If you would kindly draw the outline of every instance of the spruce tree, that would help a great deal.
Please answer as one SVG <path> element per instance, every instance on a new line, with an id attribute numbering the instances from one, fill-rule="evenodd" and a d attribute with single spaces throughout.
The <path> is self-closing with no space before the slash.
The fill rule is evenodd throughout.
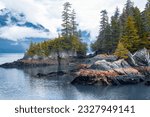
<path id="1" fill-rule="evenodd" d="M 143 27 L 144 27 L 142 31 L 142 36 L 143 34 L 142 40 L 141 47 L 147 47 L 145 48 L 150 49 L 150 0 L 148 0 L 146 4 L 145 9 L 142 13 L 142 19 Z"/>
<path id="2" fill-rule="evenodd" d="M 29 48 L 30 49 L 28 49 L 26 54 L 30 56 L 32 56 L 36 55 L 36 49 L 35 48 L 36 44 L 35 44 L 31 41 Z"/>
<path id="3" fill-rule="evenodd" d="M 145 31 L 150 37 L 150 0 L 148 0 L 148 1 L 145 7 L 144 14 L 144 23 Z"/>
<path id="4" fill-rule="evenodd" d="M 133 10 L 134 6 L 133 8 L 134 4 L 134 3 L 130 1 L 132 0 L 127 0 L 126 4 L 125 5 L 125 11 L 127 18 L 129 16 L 133 16 Z"/>
<path id="5" fill-rule="evenodd" d="M 101 53 L 108 52 L 108 50 L 107 46 L 108 42 L 107 41 L 109 37 L 110 39 L 110 24 L 109 26 L 107 11 L 106 10 L 102 10 L 101 13 L 100 29 L 99 32 L 98 39 L 95 43 L 97 46 L 97 50 L 98 48 L 97 52 L 98 50 L 100 54 Z"/>
<path id="6" fill-rule="evenodd" d="M 71 14 L 71 4 L 69 2 L 65 2 L 67 3 L 64 3 L 63 7 L 64 5 L 64 9 L 62 13 L 62 20 L 63 18 L 62 22 L 63 20 L 62 27 L 62 31 L 61 29 L 62 33 L 62 37 L 63 36 L 67 37 L 71 35 L 71 20 L 70 22 Z"/>
<path id="7" fill-rule="evenodd" d="M 124 47 L 128 49 L 129 51 L 134 52 L 138 50 L 138 48 L 140 41 L 137 30 L 135 24 L 133 17 L 129 16 L 127 19 L 126 23 L 125 24 L 125 28 L 123 34 L 121 38 L 121 42 L 124 46 Z"/>
<path id="8" fill-rule="evenodd" d="M 133 10 L 133 15 L 135 23 L 136 29 L 137 27 L 138 34 L 140 37 L 141 39 L 142 37 L 142 35 L 143 31 L 142 33 L 144 26 L 143 28 L 142 20 L 141 13 L 138 7 L 135 7 Z"/>
<path id="9" fill-rule="evenodd" d="M 121 31 L 123 31 L 125 27 L 125 22 L 126 22 L 128 17 L 131 16 L 133 17 L 133 14 L 134 4 L 135 3 L 131 2 L 131 0 L 127 0 L 127 1 L 123 9 L 123 12 L 120 17 L 121 29 Z"/>
<path id="10" fill-rule="evenodd" d="M 71 15 L 71 34 L 74 36 L 78 37 L 78 33 L 77 28 L 78 25 L 76 21 L 76 14 L 74 9 L 73 8 Z"/>
<path id="11" fill-rule="evenodd" d="M 118 44 L 120 37 L 121 33 L 120 24 L 119 18 L 120 14 L 119 15 L 119 10 L 117 7 L 114 15 L 114 16 L 111 17 L 111 34 L 112 48 L 112 52 L 114 52 Z"/>
<path id="12" fill-rule="evenodd" d="M 124 59 L 128 58 L 128 51 L 129 53 L 128 48 L 127 50 L 121 42 L 119 42 L 119 43 L 116 50 L 114 54 L 115 55 L 120 58 L 124 58 Z"/>

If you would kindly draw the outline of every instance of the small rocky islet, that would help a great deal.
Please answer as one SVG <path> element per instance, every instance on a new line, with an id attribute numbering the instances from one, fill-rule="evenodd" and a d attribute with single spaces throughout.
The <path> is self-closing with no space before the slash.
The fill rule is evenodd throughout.
<path id="1" fill-rule="evenodd" d="M 145 82 L 145 85 L 150 85 L 150 80 L 149 82 L 150 74 L 150 58 L 149 53 L 147 49 L 143 49 L 138 51 L 133 54 L 129 53 L 128 58 L 127 60 L 121 59 L 115 60 L 114 57 L 107 56 L 106 59 L 96 60 L 93 64 L 87 65 L 87 67 L 83 69 L 81 69 L 77 72 L 77 76 L 72 82 L 72 84 L 93 84 L 112 85 L 120 85 L 133 84 L 137 84 L 143 82 Z M 93 58 L 98 58 L 97 56 Z"/>
<path id="2" fill-rule="evenodd" d="M 71 83 L 71 84 L 76 85 L 107 85 L 105 86 L 112 85 L 120 85 L 137 84 L 142 83 L 148 86 L 150 86 L 150 57 L 149 52 L 148 50 L 144 48 L 144 49 L 138 51 L 133 54 L 129 53 L 128 55 L 128 59 L 118 59 L 116 56 L 112 55 L 102 55 L 90 56 L 84 59 L 72 58 L 69 59 L 69 64 L 73 64 L 77 67 L 75 67 L 71 70 L 67 72 L 65 71 L 52 72 L 47 74 L 38 73 L 35 77 L 54 77 L 58 75 L 60 76 L 63 75 L 69 74 L 73 74 L 74 78 L 74 79 Z M 2 65 L 0 65 L 0 67 L 7 68 L 18 68 L 33 67 L 37 67 L 54 65 L 58 64 L 56 59 L 50 59 L 34 57 L 34 59 L 26 56 L 24 58 L 19 60 L 12 63 L 6 63 Z M 62 63 L 62 64 L 66 64 L 66 60 L 64 59 L 63 58 Z"/>

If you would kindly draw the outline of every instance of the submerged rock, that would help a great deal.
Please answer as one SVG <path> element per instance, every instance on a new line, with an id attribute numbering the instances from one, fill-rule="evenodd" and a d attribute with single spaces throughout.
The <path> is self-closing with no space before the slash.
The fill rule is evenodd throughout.
<path id="1" fill-rule="evenodd" d="M 37 77 L 48 77 L 61 76 L 67 74 L 67 73 L 63 71 L 59 71 L 57 72 L 52 72 L 47 74 L 39 73 L 35 76 Z"/>
<path id="2" fill-rule="evenodd" d="M 145 84 L 146 86 L 150 86 L 150 81 L 146 81 Z"/>

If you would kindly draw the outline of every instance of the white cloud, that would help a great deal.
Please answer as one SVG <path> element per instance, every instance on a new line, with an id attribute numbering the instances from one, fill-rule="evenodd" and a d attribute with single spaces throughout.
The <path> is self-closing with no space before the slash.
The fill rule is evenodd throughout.
<path id="1" fill-rule="evenodd" d="M 24 38 L 25 37 L 34 37 L 32 38 L 36 37 L 34 38 L 38 37 L 45 38 L 49 38 L 49 34 L 44 32 L 41 32 L 37 30 L 35 30 L 31 28 L 27 28 L 15 26 L 10 26 L 12 27 L 6 27 L 0 28 L 0 37 L 3 38 L 4 38 L 16 41 Z"/>
<path id="2" fill-rule="evenodd" d="M 5 8 L 4 4 L 0 1 L 0 9 L 1 9 Z"/>
<path id="3" fill-rule="evenodd" d="M 67 1 L 71 3 L 77 14 L 77 19 L 80 25 L 79 25 L 81 29 L 85 29 L 90 31 L 93 39 L 97 36 L 98 32 L 100 17 L 100 11 L 104 9 L 106 9 L 108 12 L 110 17 L 114 12 L 115 8 L 118 6 L 120 9 L 121 12 L 123 7 L 126 2 L 126 0 L 81 0 L 1 0 L 2 3 L 8 8 L 9 8 L 20 11 L 20 12 L 24 12 L 27 17 L 28 20 L 32 22 L 36 22 L 41 24 L 47 28 L 51 31 L 53 35 L 57 36 L 57 28 L 60 28 L 61 26 L 61 13 L 63 9 L 63 6 L 61 5 Z M 140 7 L 141 10 L 143 10 L 147 0 L 131 0 L 134 1 L 135 5 L 136 6 Z"/>

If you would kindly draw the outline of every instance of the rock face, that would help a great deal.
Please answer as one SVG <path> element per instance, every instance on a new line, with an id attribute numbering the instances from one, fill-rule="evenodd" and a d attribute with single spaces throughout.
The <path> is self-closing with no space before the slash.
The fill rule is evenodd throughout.
<path id="1" fill-rule="evenodd" d="M 31 62 L 33 63 L 29 62 L 22 61 L 18 60 L 20 61 L 15 61 L 11 63 L 7 63 L 0 65 L 0 67 L 5 68 L 22 68 L 35 67 L 43 67 L 51 65 L 51 64 L 44 62 L 46 63 L 39 62 L 41 63 L 39 63 L 35 61 Z"/>
<path id="2" fill-rule="evenodd" d="M 91 63 L 92 64 L 97 61 L 100 60 L 105 60 L 111 62 L 118 60 L 117 59 L 117 57 L 113 55 L 109 55 L 101 54 L 102 55 L 98 55 L 89 59 L 87 62 L 87 64 Z"/>
<path id="3" fill-rule="evenodd" d="M 134 66 L 150 66 L 150 56 L 148 50 L 144 48 L 145 49 L 140 50 L 136 52 L 132 55 L 133 54 L 129 53 L 129 59 L 131 60 L 128 62 Z"/>
<path id="4" fill-rule="evenodd" d="M 132 55 L 130 52 L 129 57 L 129 58 L 127 61 L 123 59 L 111 62 L 106 60 L 99 60 L 94 63 L 87 68 L 85 69 L 81 69 L 77 72 L 77 76 L 72 82 L 72 84 L 98 84 L 109 85 L 113 85 L 132 84 L 136 84 L 142 82 L 147 78 L 150 76 L 150 59 L 148 50 L 144 49 L 138 51 Z"/>
<path id="5" fill-rule="evenodd" d="M 150 76 L 150 56 L 148 50 L 144 48 L 145 49 L 140 50 L 136 52 L 132 55 L 133 54 L 129 53 L 129 57 L 127 61 L 128 61 L 128 63 L 134 67 L 138 67 L 137 68 L 140 72 L 148 77 Z"/>

